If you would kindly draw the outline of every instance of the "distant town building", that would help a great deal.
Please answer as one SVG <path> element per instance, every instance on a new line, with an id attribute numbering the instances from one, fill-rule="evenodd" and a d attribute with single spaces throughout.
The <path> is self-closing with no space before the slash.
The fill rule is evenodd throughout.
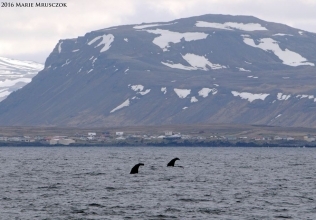
<path id="1" fill-rule="evenodd" d="M 57 139 L 59 138 L 54 138 L 50 140 L 49 143 L 51 145 L 55 145 L 59 144 L 64 145 L 68 145 L 72 143 L 75 143 L 75 140 L 69 138 L 65 138 Z"/>
<path id="2" fill-rule="evenodd" d="M 162 139 L 181 139 L 181 135 L 177 135 L 179 134 L 175 135 L 166 136 Z"/>
<path id="3" fill-rule="evenodd" d="M 165 131 L 165 136 L 169 136 L 173 135 L 173 132 L 171 131 Z"/>
<path id="4" fill-rule="evenodd" d="M 119 136 L 123 136 L 124 134 L 124 132 L 116 132 L 116 135 Z"/>
<path id="5" fill-rule="evenodd" d="M 88 136 L 96 136 L 96 133 L 94 132 L 90 132 L 89 131 Z"/>
<path id="6" fill-rule="evenodd" d="M 8 137 L 0 137 L 0 141 L 8 141 Z"/>
<path id="7" fill-rule="evenodd" d="M 226 139 L 229 140 L 235 140 L 238 139 L 234 136 L 227 136 Z"/>
<path id="8" fill-rule="evenodd" d="M 49 142 L 50 145 L 54 145 L 58 144 L 59 139 L 50 139 Z"/>
<path id="9" fill-rule="evenodd" d="M 35 142 L 35 139 L 28 136 L 25 136 L 24 138 L 24 142 Z"/>
<path id="10" fill-rule="evenodd" d="M 304 140 L 308 142 L 312 142 L 315 141 L 315 137 L 313 137 L 310 135 L 306 135 L 305 137 L 304 135 Z"/>
<path id="11" fill-rule="evenodd" d="M 94 140 L 95 138 L 95 136 L 89 136 L 85 139 L 90 140 Z"/>
<path id="12" fill-rule="evenodd" d="M 282 140 L 283 138 L 279 136 L 275 136 L 274 139 L 275 140 Z"/>
<path id="13" fill-rule="evenodd" d="M 182 139 L 192 139 L 191 135 L 182 135 Z"/>
<path id="14" fill-rule="evenodd" d="M 8 140 L 9 141 L 19 142 L 23 140 L 22 139 L 21 137 L 9 137 Z"/>
<path id="15" fill-rule="evenodd" d="M 57 142 L 60 144 L 64 145 L 68 145 L 72 143 L 75 143 L 75 140 L 67 138 L 68 139 L 61 139 Z"/>

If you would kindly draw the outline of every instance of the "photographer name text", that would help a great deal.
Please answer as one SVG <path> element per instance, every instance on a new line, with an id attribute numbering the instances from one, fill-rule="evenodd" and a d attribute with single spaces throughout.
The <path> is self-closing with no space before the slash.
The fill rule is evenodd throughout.
<path id="1" fill-rule="evenodd" d="M 14 7 L 23 8 L 27 8 L 48 7 L 55 7 L 53 8 L 60 7 L 67 7 L 67 3 L 41 3 L 43 2 L 30 3 L 10 2 L 1 2 L 1 6 L 0 7 Z"/>

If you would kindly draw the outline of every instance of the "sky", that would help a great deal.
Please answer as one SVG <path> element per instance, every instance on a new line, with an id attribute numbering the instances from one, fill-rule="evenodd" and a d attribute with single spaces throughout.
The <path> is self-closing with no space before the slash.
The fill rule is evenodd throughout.
<path id="1" fill-rule="evenodd" d="M 263 20 L 281 23 L 300 29 L 316 33 L 316 0 L 158 0 L 50 0 L 34 1 L 30 0 L 23 1 L 4 1 L 11 2 L 16 6 L 16 3 L 33 3 L 37 2 L 48 3 L 66 3 L 67 7 L 51 8 L 28 7 L 0 7 L 0 56 L 14 59 L 25 60 L 30 60 L 42 63 L 44 62 L 60 39 L 77 38 L 75 37 L 82 36 L 91 31 L 119 25 L 169 21 L 181 18 L 209 14 L 251 15 L 259 18 Z"/>

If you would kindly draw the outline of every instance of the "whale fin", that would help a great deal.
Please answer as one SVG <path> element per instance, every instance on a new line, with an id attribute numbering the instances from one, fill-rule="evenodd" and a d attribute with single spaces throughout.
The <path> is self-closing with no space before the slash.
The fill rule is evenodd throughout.
<path id="1" fill-rule="evenodd" d="M 144 166 L 144 164 L 143 163 L 139 163 L 135 165 L 131 170 L 130 174 L 134 174 L 138 173 L 139 166 Z"/>
<path id="2" fill-rule="evenodd" d="M 174 167 L 176 159 L 177 160 L 181 160 L 179 158 L 175 158 L 171 160 L 167 165 L 168 166 L 173 166 Z"/>

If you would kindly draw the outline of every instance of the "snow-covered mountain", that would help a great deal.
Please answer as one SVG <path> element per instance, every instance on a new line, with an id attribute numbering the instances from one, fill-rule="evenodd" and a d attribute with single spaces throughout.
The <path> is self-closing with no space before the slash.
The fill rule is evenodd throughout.
<path id="1" fill-rule="evenodd" d="M 6 98 L 9 94 L 21 88 L 32 81 L 32 78 L 40 71 L 44 68 L 44 65 L 35 62 L 29 61 L 23 61 L 0 57 L 0 102 Z"/>
<path id="2" fill-rule="evenodd" d="M 316 126 L 316 66 L 316 34 L 297 29 L 281 24 L 264 21 L 250 16 L 204 15 L 196 17 L 184 18 L 169 22 L 119 26 L 90 32 L 75 39 L 60 40 L 47 59 L 44 68 L 28 85 L 16 92 L 0 103 L 0 125 L 45 125 L 68 126 L 98 126 L 143 125 L 191 123 L 244 123 L 289 126 Z"/>

